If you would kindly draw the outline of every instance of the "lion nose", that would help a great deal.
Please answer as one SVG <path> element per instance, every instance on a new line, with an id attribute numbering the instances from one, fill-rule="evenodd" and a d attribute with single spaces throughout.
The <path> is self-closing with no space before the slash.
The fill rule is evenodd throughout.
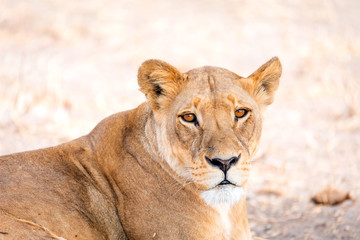
<path id="1" fill-rule="evenodd" d="M 240 157 L 240 154 L 239 156 L 230 158 L 225 160 L 218 158 L 209 159 L 209 158 L 205 156 L 206 159 L 209 164 L 217 167 L 223 171 L 226 175 L 226 173 L 231 167 L 231 166 L 235 165 L 238 161 Z"/>

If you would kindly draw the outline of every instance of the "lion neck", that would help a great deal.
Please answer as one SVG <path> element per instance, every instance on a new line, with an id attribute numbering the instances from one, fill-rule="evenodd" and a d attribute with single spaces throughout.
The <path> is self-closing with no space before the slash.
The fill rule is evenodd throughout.
<path id="1" fill-rule="evenodd" d="M 177 160 L 175 159 L 168 159 L 171 158 L 164 148 L 162 147 L 164 144 L 162 141 L 162 135 L 167 134 L 159 130 L 159 123 L 155 119 L 153 113 L 148 105 L 142 105 L 141 108 L 147 110 L 147 115 L 146 120 L 144 124 L 144 134 L 141 139 L 141 142 L 147 152 L 151 157 L 156 162 L 161 165 L 162 169 L 166 171 L 174 180 L 184 186 L 189 185 L 189 181 L 187 177 L 183 176 L 179 171 L 173 170 L 179 167 L 175 164 L 171 164 Z"/>

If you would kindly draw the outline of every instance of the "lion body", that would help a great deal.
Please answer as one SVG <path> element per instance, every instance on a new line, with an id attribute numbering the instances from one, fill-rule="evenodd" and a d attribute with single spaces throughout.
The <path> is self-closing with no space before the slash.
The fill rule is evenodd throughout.
<path id="1" fill-rule="evenodd" d="M 251 87 L 245 80 L 236 87 L 229 88 L 234 81 L 242 78 L 226 70 L 215 68 L 198 69 L 183 75 L 161 62 L 146 62 L 139 71 L 139 84 L 149 100 L 135 109 L 113 115 L 100 122 L 90 134 L 61 145 L 54 147 L 4 156 L 0 157 L 0 239 L 185 239 L 251 239 L 247 219 L 245 197 L 243 188 L 247 180 L 250 159 L 257 147 L 261 130 L 261 105 L 255 97 L 247 93 Z M 244 120 L 223 124 L 230 121 L 228 112 L 233 112 L 232 106 L 237 100 L 251 109 L 250 115 Z M 224 173 L 205 158 L 210 159 L 227 158 L 234 155 L 241 156 L 239 162 Z M 198 125 L 186 123 L 178 113 L 179 109 L 184 107 L 197 109 Z M 147 85 L 146 81 L 152 78 L 159 80 L 163 74 L 163 79 L 180 78 L 187 83 L 181 82 L 171 86 L 165 85 L 165 80 Z M 224 175 L 233 184 L 221 185 Z M 203 90 L 199 87 L 205 80 L 209 86 Z M 221 83 L 217 74 L 221 75 L 225 80 Z M 142 78 L 151 74 L 156 75 L 147 79 Z M 226 100 L 221 100 L 226 93 Z"/>

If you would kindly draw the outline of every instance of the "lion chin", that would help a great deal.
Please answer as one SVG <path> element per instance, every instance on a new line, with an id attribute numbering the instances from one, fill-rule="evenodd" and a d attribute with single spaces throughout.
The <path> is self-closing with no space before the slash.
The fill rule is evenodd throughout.
<path id="1" fill-rule="evenodd" d="M 214 188 L 207 190 L 203 191 L 201 195 L 201 197 L 205 200 L 208 205 L 216 206 L 217 205 L 228 205 L 232 206 L 233 205 L 239 201 L 245 196 L 245 192 L 243 188 L 241 187 L 236 186 L 228 184 L 226 185 L 218 185 Z"/>

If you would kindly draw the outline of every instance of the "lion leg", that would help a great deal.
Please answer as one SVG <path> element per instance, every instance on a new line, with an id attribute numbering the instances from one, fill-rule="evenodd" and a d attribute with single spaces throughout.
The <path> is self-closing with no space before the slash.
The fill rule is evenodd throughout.
<path id="1" fill-rule="evenodd" d="M 16 218 L 8 215 L 2 214 L 0 217 L 0 240 L 24 239 L 47 239 L 66 240 L 66 239 L 56 235 L 49 230 L 35 223 L 25 220 Z"/>

